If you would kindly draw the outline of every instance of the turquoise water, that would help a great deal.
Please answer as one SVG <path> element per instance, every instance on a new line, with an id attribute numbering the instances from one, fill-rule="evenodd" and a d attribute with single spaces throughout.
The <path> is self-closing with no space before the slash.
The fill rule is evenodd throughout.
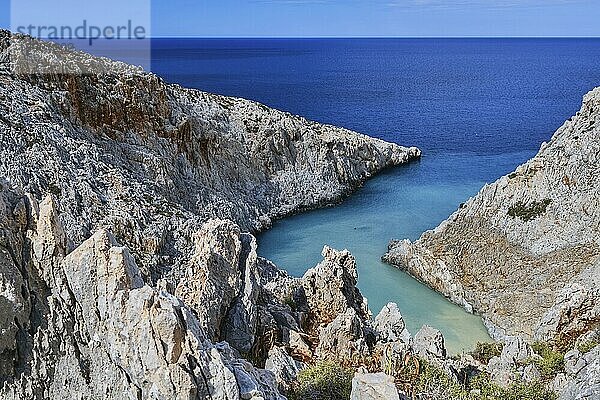
<path id="1" fill-rule="evenodd" d="M 475 194 L 487 181 L 491 164 L 494 170 L 511 171 L 518 160 L 525 161 L 533 155 L 531 151 L 493 156 L 477 156 L 460 154 L 424 156 L 420 161 L 383 172 L 370 181 L 356 193 L 339 205 L 290 217 L 275 223 L 272 229 L 259 235 L 259 254 L 272 260 L 295 276 L 299 276 L 322 259 L 320 252 L 325 244 L 338 249 L 349 249 L 357 259 L 359 276 L 359 288 L 367 299 L 374 315 L 390 300 L 398 304 L 410 331 L 414 334 L 424 323 L 436 327 L 444 333 L 448 349 L 452 354 L 470 350 L 479 341 L 489 341 L 490 339 L 480 318 L 447 301 L 444 297 L 418 282 L 403 272 L 380 261 L 391 238 L 417 239 L 425 230 L 434 228 L 471 195 Z"/>

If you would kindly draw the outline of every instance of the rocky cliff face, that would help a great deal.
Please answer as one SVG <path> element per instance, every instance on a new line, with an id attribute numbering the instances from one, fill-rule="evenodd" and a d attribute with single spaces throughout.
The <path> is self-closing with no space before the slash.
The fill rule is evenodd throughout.
<path id="1" fill-rule="evenodd" d="M 507 176 L 484 188 L 435 230 L 425 233 L 417 242 L 393 241 L 383 259 L 403 269 L 469 310 L 481 312 L 494 336 L 517 335 L 530 339 L 571 341 L 600 325 L 600 87 L 586 95 L 581 110 L 558 130 L 548 144 L 544 144 L 536 156 Z"/>
<path id="2" fill-rule="evenodd" d="M 318 346 L 339 332 L 325 329 L 342 315 L 353 313 L 360 338 L 348 337 L 348 345 L 360 339 L 361 351 L 371 352 L 377 337 L 369 327 L 370 314 L 356 284 L 355 261 L 349 253 L 326 248 L 323 261 L 302 279 L 292 278 L 258 255 L 255 237 L 243 231 L 266 229 L 273 218 L 339 201 L 380 169 L 404 163 L 421 155 L 417 148 L 405 148 L 342 129 L 313 122 L 248 101 L 213 95 L 166 84 L 160 78 L 130 66 L 69 51 L 56 46 L 0 31 L 0 399 L 279 399 L 305 361 L 316 359 L 326 351 Z M 19 53 L 42 67 L 57 60 L 71 67 L 95 65 L 100 74 L 63 75 L 52 73 L 33 75 L 12 75 L 7 61 Z M 340 345 L 337 350 L 345 353 L 350 349 Z"/>
<path id="3" fill-rule="evenodd" d="M 0 59 L 5 61 L 0 69 L 0 176 L 6 177 L 13 186 L 40 198 L 50 193 L 55 195 L 62 211 L 60 219 L 70 239 L 69 250 L 79 245 L 101 226 L 109 228 L 120 242 L 130 247 L 143 268 L 142 274 L 162 275 L 164 271 L 183 265 L 186 254 L 192 254 L 193 233 L 210 217 L 228 218 L 245 230 L 259 230 L 268 227 L 273 218 L 336 202 L 355 189 L 376 172 L 386 167 L 404 163 L 420 155 L 419 149 L 401 147 L 343 129 L 316 123 L 245 100 L 219 96 L 166 84 L 158 77 L 127 65 L 64 50 L 57 46 L 2 32 L 0 36 Z M 73 70 L 78 66 L 97 65 L 98 75 L 69 75 L 45 74 L 17 76 L 10 74 L 6 61 L 20 53 L 27 54 L 24 62 L 35 62 L 42 66 L 57 61 Z"/>

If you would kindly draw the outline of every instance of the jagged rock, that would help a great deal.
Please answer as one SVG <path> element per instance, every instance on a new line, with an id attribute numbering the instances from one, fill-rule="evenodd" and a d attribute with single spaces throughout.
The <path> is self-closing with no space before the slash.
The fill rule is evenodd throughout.
<path id="1" fill-rule="evenodd" d="M 425 325 L 417 332 L 414 338 L 412 346 L 415 353 L 427 359 L 434 358 L 446 358 L 446 349 L 443 334 L 438 330 L 429 326 Z"/>
<path id="2" fill-rule="evenodd" d="M 583 355 L 577 350 L 568 353 L 565 357 L 565 374 L 561 374 L 555 378 L 553 386 L 555 390 L 559 393 L 559 400 L 569 400 L 573 399 L 582 400 L 592 400 L 600 398 L 600 345 Z"/>
<path id="3" fill-rule="evenodd" d="M 332 321 L 340 314 L 344 314 L 348 308 L 353 309 L 357 317 L 365 320 L 370 318 L 368 307 L 364 298 L 356 286 L 358 277 L 355 258 L 347 250 L 337 251 L 325 245 L 322 253 L 324 260 L 315 267 L 308 270 L 302 278 L 302 284 L 307 303 L 313 319 L 318 323 L 328 323 Z"/>
<path id="4" fill-rule="evenodd" d="M 240 238 L 242 245 L 242 255 L 240 258 L 240 267 L 242 274 L 243 284 L 240 291 L 240 295 L 236 298 L 227 315 L 227 319 L 222 327 L 221 338 L 229 343 L 235 348 L 245 354 L 250 352 L 255 342 L 258 307 L 258 299 L 260 291 L 259 282 L 259 271 L 257 267 L 257 241 L 251 234 L 242 234 Z"/>
<path id="5" fill-rule="evenodd" d="M 524 339 L 517 337 L 507 337 L 504 342 L 504 346 L 501 355 L 497 357 L 493 357 L 489 362 L 487 366 L 487 370 L 490 374 L 492 380 L 503 387 L 507 387 L 523 376 L 523 371 L 519 371 L 518 367 L 525 361 L 534 357 L 534 352 Z M 530 376 L 536 372 L 530 370 L 526 373 Z"/>
<path id="6" fill-rule="evenodd" d="M 175 294 L 194 309 L 200 320 L 203 329 L 211 340 L 219 340 L 220 332 L 224 317 L 230 309 L 233 302 L 239 295 L 242 287 L 242 278 L 239 264 L 244 264 L 246 260 L 241 260 L 242 246 L 239 227 L 230 221 L 216 220 L 211 220 L 204 225 L 195 238 L 195 252 L 187 270 L 175 290 Z"/>
<path id="7" fill-rule="evenodd" d="M 399 400 L 399 395 L 394 382 L 394 378 L 383 373 L 362 373 L 356 373 L 352 381 L 352 385 L 351 400 Z"/>
<path id="8" fill-rule="evenodd" d="M 390 303 L 386 305 L 376 317 L 372 328 L 378 333 L 378 342 L 386 343 L 399 341 L 405 343 L 410 344 L 411 340 L 411 335 L 406 326 L 399 309 L 396 303 Z"/>
<path id="9" fill-rule="evenodd" d="M 89 398 L 121 399 L 126 398 L 193 398 L 232 399 L 250 393 L 257 399 L 281 399 L 272 374 L 255 368 L 236 357 L 227 345 L 214 346 L 204 335 L 198 321 L 187 306 L 174 296 L 146 285 L 134 260 L 126 248 L 117 246 L 114 237 L 105 230 L 100 230 L 69 254 L 64 254 L 66 239 L 61 228 L 55 202 L 50 198 L 38 205 L 32 204 L 27 207 L 31 211 L 32 231 L 12 231 L 12 235 L 31 239 L 31 263 L 19 264 L 24 268 L 31 268 L 28 272 L 29 289 L 47 287 L 44 302 L 38 297 L 28 323 L 39 327 L 27 338 L 27 331 L 20 330 L 20 340 L 17 344 L 23 362 L 29 364 L 29 368 L 20 367 L 19 373 L 3 377 L 8 380 L 0 391 L 2 399 Z"/>
<path id="10" fill-rule="evenodd" d="M 274 374 L 280 389 L 285 392 L 288 391 L 292 383 L 296 381 L 300 371 L 305 368 L 305 364 L 295 360 L 289 356 L 285 349 L 281 347 L 274 347 L 269 351 L 269 355 L 265 365 L 265 369 L 272 372 Z"/>
<path id="11" fill-rule="evenodd" d="M 416 243 L 392 241 L 384 260 L 407 271 L 458 304 L 483 315 L 492 334 L 497 337 L 517 335 L 531 339 L 547 340 L 563 337 L 577 337 L 600 323 L 600 229 L 600 175 L 597 170 L 600 163 L 600 87 L 585 95 L 581 110 L 558 130 L 549 142 L 544 144 L 536 156 L 507 176 L 484 188 L 437 228 L 424 234 Z"/>
<path id="12" fill-rule="evenodd" d="M 337 316 L 333 321 L 321 329 L 319 336 L 319 344 L 315 352 L 316 357 L 323 359 L 352 359 L 352 356 L 366 354 L 369 352 L 369 343 L 364 331 L 364 323 L 353 308 L 348 308 L 346 312 Z"/>

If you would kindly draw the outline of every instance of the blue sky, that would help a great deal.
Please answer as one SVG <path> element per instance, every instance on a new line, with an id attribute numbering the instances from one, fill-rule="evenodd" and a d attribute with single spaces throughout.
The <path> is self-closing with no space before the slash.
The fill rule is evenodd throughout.
<path id="1" fill-rule="evenodd" d="M 425 0 L 216 0 L 153 0 L 152 5 L 152 36 L 227 36 L 231 37 L 264 36 L 274 37 L 285 36 L 301 37 L 308 36 L 497 36 L 600 36 L 600 1 L 595 0 Z M 9 27 L 9 0 L 0 0 L 0 26 Z M 56 7 L 55 2 L 47 2 L 48 6 Z M 62 8 L 61 13 L 69 13 Z"/>

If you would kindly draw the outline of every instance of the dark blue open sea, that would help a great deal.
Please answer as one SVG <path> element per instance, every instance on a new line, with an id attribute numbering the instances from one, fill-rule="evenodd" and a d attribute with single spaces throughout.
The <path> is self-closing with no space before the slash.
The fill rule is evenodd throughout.
<path id="1" fill-rule="evenodd" d="M 259 253 L 298 276 L 321 259 L 320 252 L 324 244 L 351 250 L 359 263 L 360 287 L 375 314 L 387 301 L 397 301 L 412 333 L 425 323 L 444 331 L 450 352 L 468 351 L 477 341 L 489 339 L 479 318 L 468 314 L 401 272 L 378 261 L 391 238 L 417 239 L 421 233 L 436 226 L 487 182 L 492 182 L 532 156 L 562 123 L 579 109 L 582 96 L 600 83 L 600 39 L 158 39 L 153 41 L 152 70 L 170 82 L 211 92 L 256 100 L 270 106 L 323 122 L 342 126 L 393 142 L 420 147 L 425 154 L 420 162 L 384 172 L 339 206 L 287 218 L 259 237 Z"/>

